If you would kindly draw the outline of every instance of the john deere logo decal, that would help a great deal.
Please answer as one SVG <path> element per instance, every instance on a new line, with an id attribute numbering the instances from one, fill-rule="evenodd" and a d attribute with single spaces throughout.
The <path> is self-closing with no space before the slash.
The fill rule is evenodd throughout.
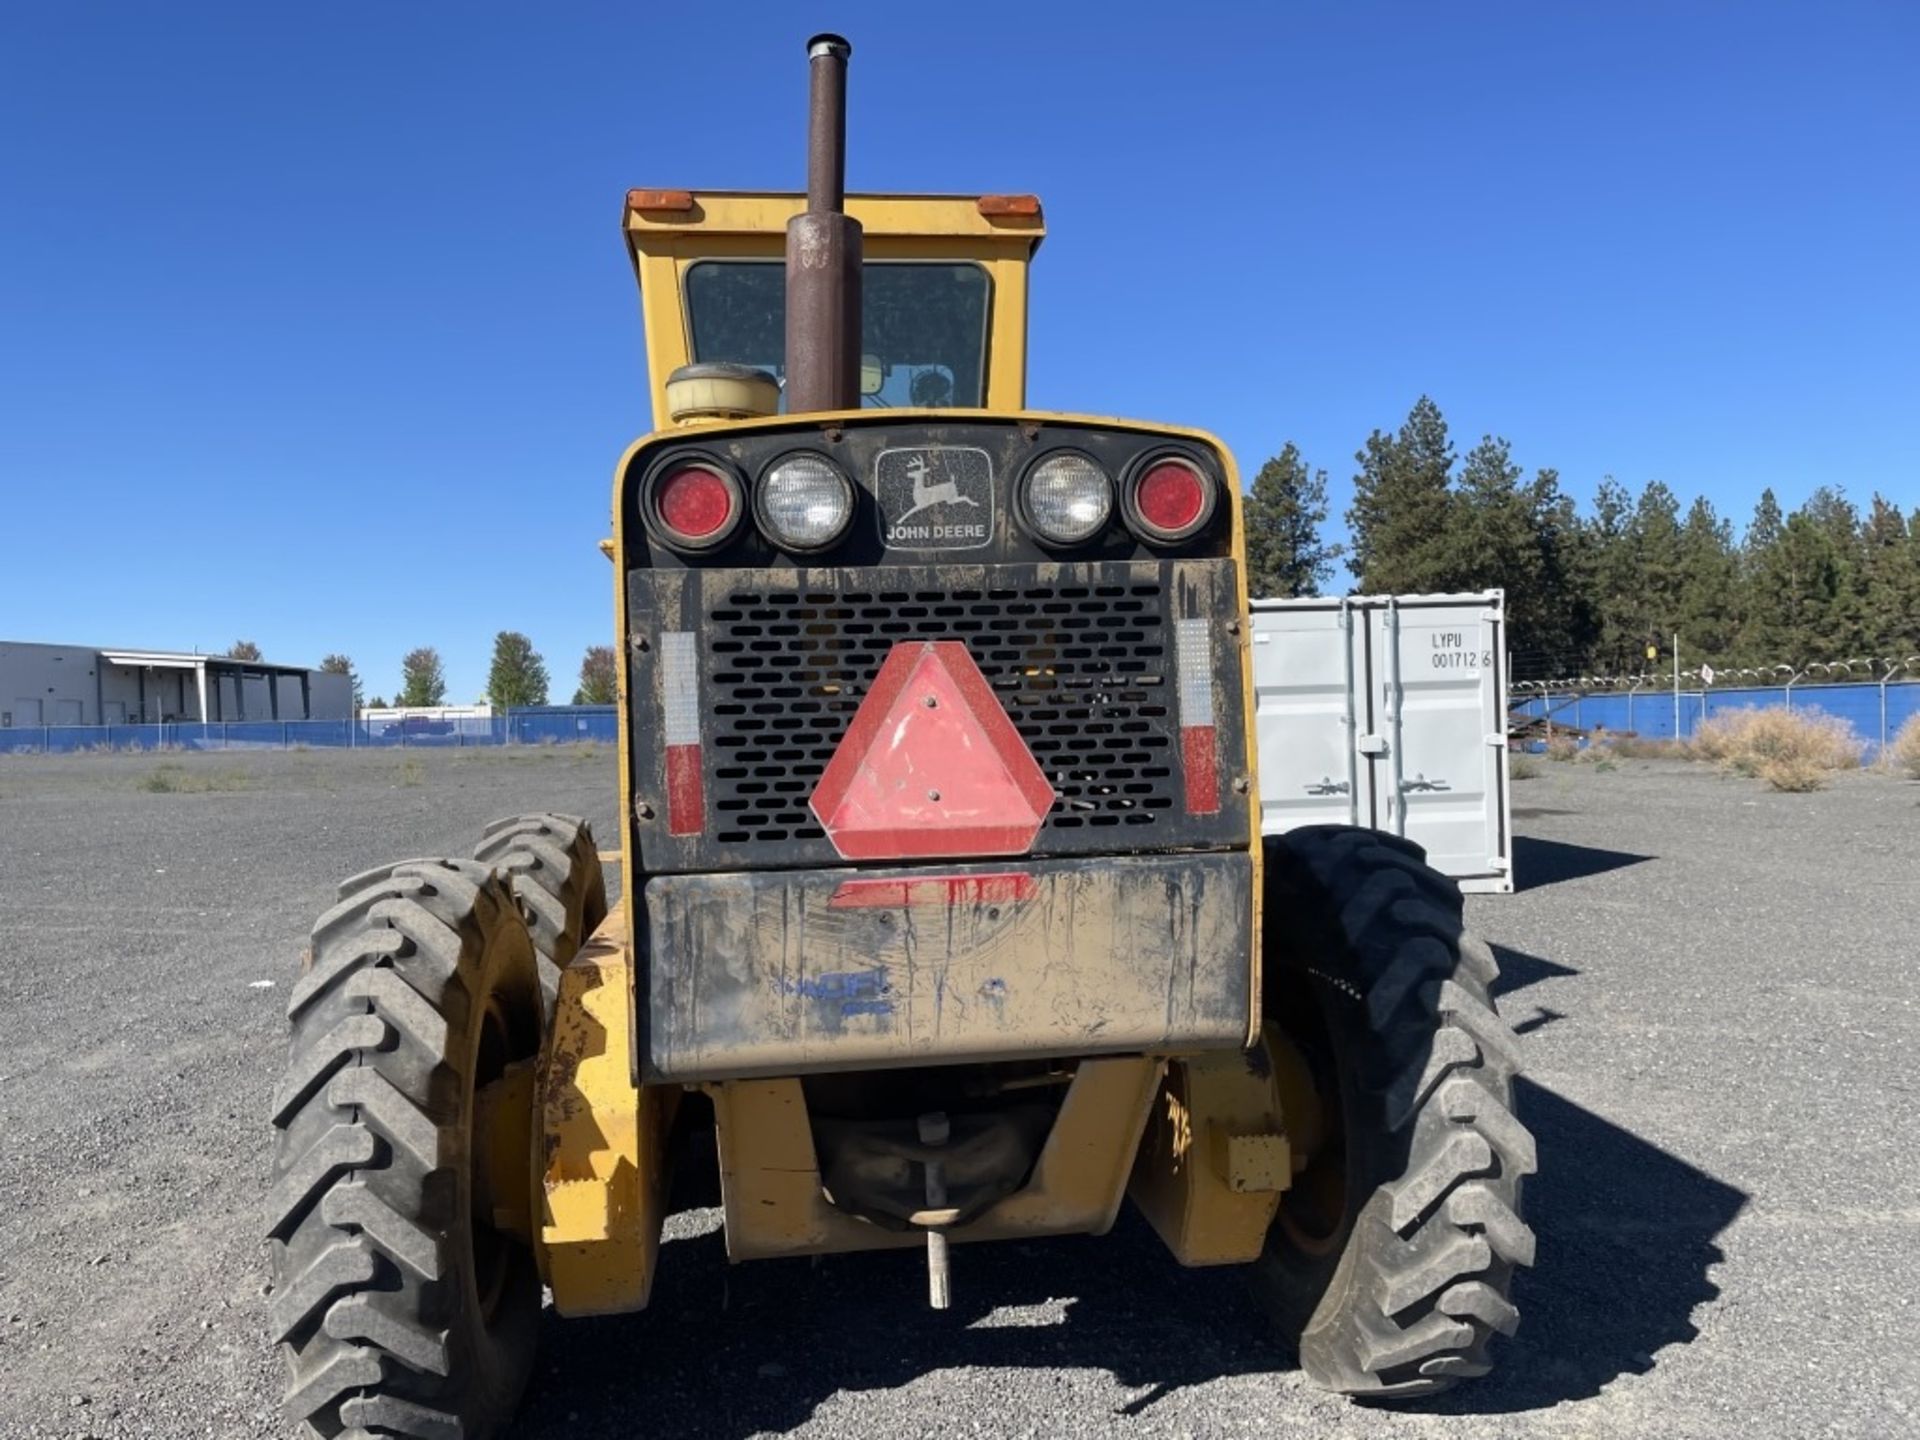
<path id="1" fill-rule="evenodd" d="M 963 550 L 987 545 L 992 535 L 993 499 L 991 459 L 985 450 L 966 447 L 924 447 L 883 451 L 876 459 L 876 485 L 884 542 L 891 548 L 917 550 Z"/>

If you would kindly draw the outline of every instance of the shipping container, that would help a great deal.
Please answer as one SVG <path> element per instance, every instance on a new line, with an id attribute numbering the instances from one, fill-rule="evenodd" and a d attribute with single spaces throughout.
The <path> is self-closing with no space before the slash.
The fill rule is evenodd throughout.
<path id="1" fill-rule="evenodd" d="M 1468 594 L 1255 600 L 1252 635 L 1262 832 L 1274 835 L 1312 824 L 1351 823 L 1403 836 L 1426 848 L 1430 862 L 1470 893 L 1508 893 L 1514 888 L 1506 746 L 1507 689 L 1503 591 Z"/>

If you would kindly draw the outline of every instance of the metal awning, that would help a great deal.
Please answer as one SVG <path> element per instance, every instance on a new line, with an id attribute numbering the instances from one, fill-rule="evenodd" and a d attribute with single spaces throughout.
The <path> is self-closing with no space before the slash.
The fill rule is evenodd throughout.
<path id="1" fill-rule="evenodd" d="M 196 669 L 204 667 L 249 669 L 253 671 L 300 675 L 309 673 L 311 667 L 263 661 L 242 660 L 229 656 L 182 652 L 170 652 L 135 650 L 103 650 L 96 652 L 107 663 L 119 666 L 146 668 Z"/>

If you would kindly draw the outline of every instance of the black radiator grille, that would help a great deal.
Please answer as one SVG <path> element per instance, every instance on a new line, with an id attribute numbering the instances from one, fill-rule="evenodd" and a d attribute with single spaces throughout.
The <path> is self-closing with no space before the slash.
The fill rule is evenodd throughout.
<path id="1" fill-rule="evenodd" d="M 707 790 L 713 840 L 747 861 L 814 863 L 832 851 L 807 806 L 813 789 L 889 650 L 903 640 L 963 639 L 1057 793 L 1034 849 L 1038 854 L 1146 848 L 1174 817 L 1181 790 L 1167 587 L 1158 579 L 1142 582 L 1136 573 L 1124 582 L 980 588 L 845 591 L 715 590 L 703 623 Z"/>

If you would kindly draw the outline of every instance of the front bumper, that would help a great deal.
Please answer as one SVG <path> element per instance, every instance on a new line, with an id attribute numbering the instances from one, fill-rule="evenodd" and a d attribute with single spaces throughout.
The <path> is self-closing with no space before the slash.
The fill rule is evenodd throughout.
<path id="1" fill-rule="evenodd" d="M 1186 853 L 884 870 L 850 869 L 657 876 L 645 884 L 646 946 L 642 1071 L 648 1081 L 678 1082 L 1024 1058 L 1239 1048 L 1248 1042 L 1254 1007 L 1252 858 L 1246 853 Z"/>

